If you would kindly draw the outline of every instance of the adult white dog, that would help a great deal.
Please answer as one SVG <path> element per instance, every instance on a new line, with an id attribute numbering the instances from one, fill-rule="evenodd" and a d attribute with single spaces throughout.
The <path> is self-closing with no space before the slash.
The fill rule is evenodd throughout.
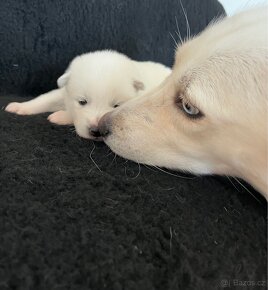
<path id="1" fill-rule="evenodd" d="M 158 85 L 170 74 L 171 69 L 164 66 L 164 65 L 152 62 L 141 62 L 135 61 L 120 53 L 108 50 L 103 50 L 85 54 L 77 57 L 72 61 L 68 69 L 57 81 L 59 88 L 42 95 L 32 100 L 21 103 L 11 103 L 6 107 L 6 111 L 22 115 L 38 114 L 45 112 L 55 112 L 48 117 L 49 121 L 60 125 L 75 124 L 76 132 L 82 137 L 97 140 L 102 140 L 98 128 L 98 122 L 103 115 L 131 99 L 144 94 Z"/>
<path id="2" fill-rule="evenodd" d="M 105 143 L 116 153 L 126 158 L 151 165 L 163 166 L 172 169 L 178 169 L 198 174 L 223 174 L 242 178 L 251 184 L 267 198 L 268 194 L 267 149 L 268 142 L 267 121 L 268 91 L 268 60 L 267 7 L 262 7 L 233 16 L 212 24 L 201 34 L 185 42 L 177 49 L 176 58 L 172 74 L 153 92 L 143 97 L 132 100 L 113 112 L 104 116 L 100 123 L 100 132 L 105 138 Z"/>

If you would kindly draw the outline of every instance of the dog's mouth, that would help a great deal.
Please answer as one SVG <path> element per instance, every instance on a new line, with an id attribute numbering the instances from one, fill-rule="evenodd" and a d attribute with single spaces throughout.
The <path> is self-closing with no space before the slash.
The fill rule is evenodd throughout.
<path id="1" fill-rule="evenodd" d="M 84 139 L 98 142 L 102 142 L 104 141 L 104 137 L 101 136 L 95 137 L 89 134 L 85 135 L 84 135 L 77 133 L 78 136 Z"/>
<path id="2" fill-rule="evenodd" d="M 89 139 L 90 139 L 94 141 L 103 141 L 103 137 L 100 133 L 99 130 L 94 130 L 96 131 L 91 130 L 89 134 Z"/>
<path id="3" fill-rule="evenodd" d="M 104 138 L 102 137 L 94 137 L 90 136 L 89 139 L 95 141 L 99 142 L 103 142 L 104 140 Z"/>
<path id="4" fill-rule="evenodd" d="M 95 130 L 87 130 L 89 129 L 84 130 L 80 127 L 76 127 L 76 132 L 78 136 L 85 139 L 94 141 L 98 142 L 102 142 L 104 137 L 103 137 L 97 129 Z"/>

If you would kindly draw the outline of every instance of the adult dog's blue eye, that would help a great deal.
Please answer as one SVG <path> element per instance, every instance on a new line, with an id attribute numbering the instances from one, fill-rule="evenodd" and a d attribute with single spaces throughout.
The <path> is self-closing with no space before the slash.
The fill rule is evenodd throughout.
<path id="1" fill-rule="evenodd" d="M 193 105 L 188 101 L 179 95 L 179 96 L 176 97 L 175 102 L 176 106 L 189 118 L 194 119 L 200 118 L 204 116 L 203 114 L 198 108 Z"/>
<path id="2" fill-rule="evenodd" d="M 87 104 L 87 100 L 79 100 L 78 102 L 81 106 L 85 106 Z"/>
<path id="3" fill-rule="evenodd" d="M 192 105 L 192 104 L 185 102 L 187 101 L 182 100 L 182 108 L 187 115 L 190 115 L 190 117 L 194 116 L 198 116 L 200 113 L 199 109 Z"/>

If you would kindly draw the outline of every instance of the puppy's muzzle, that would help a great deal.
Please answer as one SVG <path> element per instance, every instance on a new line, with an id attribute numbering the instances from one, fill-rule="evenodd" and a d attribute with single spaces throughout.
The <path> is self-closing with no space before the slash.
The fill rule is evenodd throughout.
<path id="1" fill-rule="evenodd" d="M 106 138 L 111 134 L 111 129 L 112 121 L 111 114 L 112 113 L 108 112 L 100 119 L 98 128 L 101 137 Z"/>

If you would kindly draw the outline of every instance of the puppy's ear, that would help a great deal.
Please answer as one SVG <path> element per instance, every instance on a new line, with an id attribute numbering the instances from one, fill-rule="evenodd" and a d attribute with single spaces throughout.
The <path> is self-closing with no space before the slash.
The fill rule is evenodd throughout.
<path id="1" fill-rule="evenodd" d="M 145 86 L 143 82 L 136 80 L 133 81 L 133 86 L 137 92 L 141 90 L 144 90 L 145 88 Z"/>
<path id="2" fill-rule="evenodd" d="M 64 74 L 57 79 L 57 84 L 59 88 L 61 88 L 65 86 L 67 84 L 70 77 L 70 71 L 66 71 Z"/>

